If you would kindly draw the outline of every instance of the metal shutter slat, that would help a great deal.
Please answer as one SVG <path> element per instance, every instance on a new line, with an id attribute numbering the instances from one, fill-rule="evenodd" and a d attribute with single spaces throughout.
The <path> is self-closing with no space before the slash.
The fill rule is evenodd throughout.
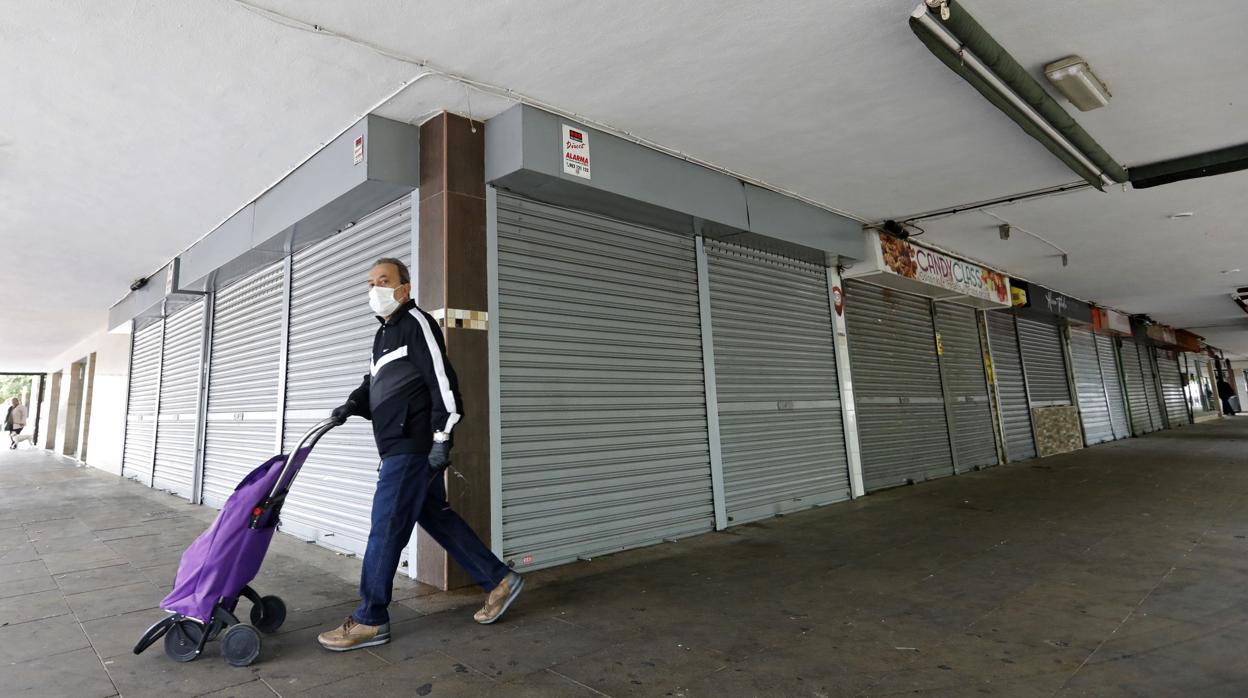
<path id="1" fill-rule="evenodd" d="M 1026 388 L 1018 345 L 1018 338 L 1014 318 L 1010 311 L 991 311 L 986 313 L 990 349 L 1005 435 L 1007 460 L 1011 463 L 1037 457 Z"/>
<path id="2" fill-rule="evenodd" d="M 1149 415 L 1153 432 L 1165 428 L 1164 415 L 1165 409 L 1161 394 L 1157 386 L 1157 379 L 1156 368 L 1153 364 L 1153 350 L 1151 345 L 1138 344 L 1137 349 L 1139 353 L 1148 401 Z"/>
<path id="3" fill-rule="evenodd" d="M 150 485 L 152 473 L 153 444 L 155 435 L 157 396 L 163 323 L 158 321 L 133 333 L 129 381 L 129 391 L 125 440 L 123 454 L 123 476 Z"/>
<path id="4" fill-rule="evenodd" d="M 1081 415 L 1086 441 L 1089 445 L 1112 441 L 1114 437 L 1114 431 L 1094 335 L 1088 331 L 1072 327 L 1070 336 L 1072 361 L 1075 377 Z"/>
<path id="5" fill-rule="evenodd" d="M 1131 436 L 1123 389 L 1118 355 L 1113 338 L 1096 334 L 1095 341 L 1110 413 L 1111 424 L 1115 439 L 1122 439 Z"/>
<path id="6" fill-rule="evenodd" d="M 498 192 L 498 317 L 491 319 L 498 334 L 501 390 L 502 532 L 503 558 L 521 569 L 533 569 L 710 530 L 714 525 L 696 257 L 693 239 L 624 222 L 547 205 Z"/>
<path id="7" fill-rule="evenodd" d="M 285 408 L 284 445 L 288 451 L 305 431 L 345 400 L 370 369 L 372 340 L 379 326 L 367 303 L 366 276 L 376 258 L 396 257 L 408 264 L 411 257 L 411 196 L 405 196 L 362 218 L 354 227 L 296 253 L 293 258 Z M 340 551 L 363 555 L 371 523 L 371 504 L 377 481 L 378 455 L 369 422 L 353 418 L 345 425 L 331 431 L 320 441 L 292 487 L 282 513 L 283 530 Z"/>
<path id="8" fill-rule="evenodd" d="M 737 524 L 849 498 L 849 488 L 826 269 L 725 243 L 706 242 L 726 509 L 730 522 Z"/>
<path id="9" fill-rule="evenodd" d="M 935 349 L 935 336 L 928 299 L 851 280 L 846 285 L 845 311 L 857 410 L 864 482 L 867 491 L 950 475 L 953 471 L 943 394 Z"/>
<path id="10" fill-rule="evenodd" d="M 205 504 L 219 508 L 233 491 L 238 482 L 252 469 L 272 456 L 277 432 L 278 387 L 279 383 L 284 264 L 279 263 L 239 281 L 217 292 L 214 312 L 204 452 L 203 499 Z"/>
<path id="11" fill-rule="evenodd" d="M 987 388 L 982 348 L 976 310 L 965 306 L 944 302 L 936 304 L 936 329 L 941 334 L 942 360 L 951 397 L 958 471 L 963 472 L 998 463 L 998 458 L 992 412 Z"/>
<path id="12" fill-rule="evenodd" d="M 199 395 L 205 302 L 200 300 L 170 317 L 166 324 L 161 373 L 158 428 L 153 486 L 186 497 L 191 496 L 194 473 L 196 440 L 199 415 Z"/>
<path id="13" fill-rule="evenodd" d="M 1060 330 L 1055 324 L 1019 317 L 1017 321 L 1024 370 L 1032 406 L 1071 405 L 1062 338 Z"/>

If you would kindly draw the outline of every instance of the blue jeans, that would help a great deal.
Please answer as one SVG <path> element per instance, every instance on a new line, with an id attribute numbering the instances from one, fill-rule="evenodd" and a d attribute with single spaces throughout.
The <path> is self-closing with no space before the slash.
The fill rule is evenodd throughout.
<path id="1" fill-rule="evenodd" d="M 402 454 L 383 459 L 371 512 L 371 528 L 364 558 L 360 589 L 361 605 L 353 614 L 355 621 L 367 625 L 379 625 L 389 622 L 388 607 L 392 597 L 393 581 L 401 555 L 417 523 L 488 592 L 497 586 L 511 571 L 480 539 L 459 515 L 447 505 L 444 474 L 432 472 L 426 455 Z"/>

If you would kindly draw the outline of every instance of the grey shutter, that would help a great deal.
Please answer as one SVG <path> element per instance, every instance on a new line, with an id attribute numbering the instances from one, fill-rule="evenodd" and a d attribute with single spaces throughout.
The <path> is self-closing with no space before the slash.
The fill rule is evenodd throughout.
<path id="1" fill-rule="evenodd" d="M 246 473 L 273 455 L 276 439 L 284 273 L 284 264 L 280 263 L 232 284 L 217 292 L 213 321 L 203 469 L 203 499 L 205 504 L 219 508 Z"/>
<path id="2" fill-rule="evenodd" d="M 1090 331 L 1072 328 L 1070 333 L 1071 353 L 1081 416 L 1086 441 L 1088 445 L 1097 444 L 1114 440 L 1114 433 L 1106 391 L 1097 350 L 1096 339 Z"/>
<path id="3" fill-rule="evenodd" d="M 157 393 L 158 386 L 163 322 L 158 320 L 133 333 L 129 373 L 129 391 L 123 459 L 123 476 L 140 482 L 146 486 L 150 484 L 156 423 Z"/>
<path id="4" fill-rule="evenodd" d="M 372 341 L 379 326 L 368 305 L 366 279 L 375 259 L 394 256 L 407 263 L 410 259 L 412 220 L 408 195 L 361 219 L 354 227 L 296 253 L 293 257 L 284 436 L 285 449 L 289 450 L 306 430 L 343 403 L 370 370 Z M 379 459 L 369 422 L 354 417 L 322 438 L 296 478 L 282 512 L 282 530 L 340 551 L 363 554 L 371 524 L 371 506 L 376 484 Z"/>
<path id="5" fill-rule="evenodd" d="M 1133 435 L 1137 436 L 1154 431 L 1148 403 L 1149 399 L 1145 389 L 1146 378 L 1140 360 L 1139 345 L 1132 340 L 1124 340 L 1121 345 L 1121 354 Z M 1151 375 L 1146 380 L 1151 381 Z"/>
<path id="6" fill-rule="evenodd" d="M 714 522 L 696 258 L 694 239 L 498 193 L 498 318 L 490 318 L 498 332 L 501 394 L 502 530 L 503 558 L 518 568 L 542 567 L 710 530 Z"/>
<path id="7" fill-rule="evenodd" d="M 1122 439 L 1131 436 L 1128 420 L 1117 351 L 1112 336 L 1095 335 L 1096 348 L 1109 409 L 1111 425 L 1115 439 Z"/>
<path id="8" fill-rule="evenodd" d="M 201 354 L 203 339 L 205 301 L 199 300 L 186 308 L 179 310 L 166 321 L 163 355 L 161 362 L 160 396 L 153 486 L 188 498 L 192 492 L 198 422 L 200 377 L 202 373 Z"/>
<path id="9" fill-rule="evenodd" d="M 942 301 L 936 304 L 936 328 L 941 337 L 942 361 L 945 370 L 946 386 L 953 407 L 954 437 L 959 473 L 998 463 L 993 416 L 986 382 L 983 349 L 981 343 L 976 309 Z"/>
<path id="10" fill-rule="evenodd" d="M 1162 390 L 1162 396 L 1168 421 L 1171 428 L 1190 423 L 1185 396 L 1183 375 L 1174 353 L 1163 349 L 1155 349 L 1155 354 Z"/>
<path id="11" fill-rule="evenodd" d="M 1039 407 L 1071 404 L 1063 345 L 1060 328 L 1054 323 L 1019 317 L 1017 323 L 1023 363 L 1032 407 Z"/>
<path id="12" fill-rule="evenodd" d="M 1005 437 L 1006 454 L 1008 462 L 1015 462 L 1036 457 L 1036 452 L 1029 404 L 1018 345 L 1018 339 L 1014 317 L 1010 311 L 1001 310 L 986 312 L 990 351 Z"/>
<path id="13" fill-rule="evenodd" d="M 1151 345 L 1143 344 L 1137 344 L 1138 351 L 1145 383 L 1145 389 L 1148 396 L 1148 405 L 1152 431 L 1157 431 L 1165 428 L 1164 415 L 1165 408 L 1157 384 L 1155 368 L 1153 364 L 1152 349 Z"/>
<path id="14" fill-rule="evenodd" d="M 734 525 L 850 497 L 826 268 L 732 245 L 707 241 L 707 250 L 716 381 L 727 515 Z"/>
<path id="15" fill-rule="evenodd" d="M 850 280 L 847 284 L 845 311 L 856 402 L 864 482 L 867 491 L 945 476 L 953 473 L 943 394 L 935 349 L 935 337 L 929 299 Z"/>

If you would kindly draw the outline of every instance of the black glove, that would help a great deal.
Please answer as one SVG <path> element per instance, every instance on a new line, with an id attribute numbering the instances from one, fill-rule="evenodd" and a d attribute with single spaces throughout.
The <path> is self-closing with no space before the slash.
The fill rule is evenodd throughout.
<path id="1" fill-rule="evenodd" d="M 448 441 L 444 442 L 435 442 L 432 447 L 428 458 L 431 469 L 438 471 L 442 470 L 450 465 L 450 457 L 451 443 Z"/>
<path id="2" fill-rule="evenodd" d="M 352 399 L 348 401 L 332 410 L 331 415 L 337 425 L 341 425 L 345 423 L 349 417 L 358 413 L 357 405 Z"/>

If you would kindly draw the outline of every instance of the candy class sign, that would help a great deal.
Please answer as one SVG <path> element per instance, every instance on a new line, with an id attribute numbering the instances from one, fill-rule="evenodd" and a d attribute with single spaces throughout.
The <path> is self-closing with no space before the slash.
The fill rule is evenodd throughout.
<path id="1" fill-rule="evenodd" d="M 976 264 L 925 248 L 883 233 L 878 233 L 885 270 L 900 276 L 1006 306 L 1010 305 L 1009 280 L 1001 273 L 984 268 Z"/>

